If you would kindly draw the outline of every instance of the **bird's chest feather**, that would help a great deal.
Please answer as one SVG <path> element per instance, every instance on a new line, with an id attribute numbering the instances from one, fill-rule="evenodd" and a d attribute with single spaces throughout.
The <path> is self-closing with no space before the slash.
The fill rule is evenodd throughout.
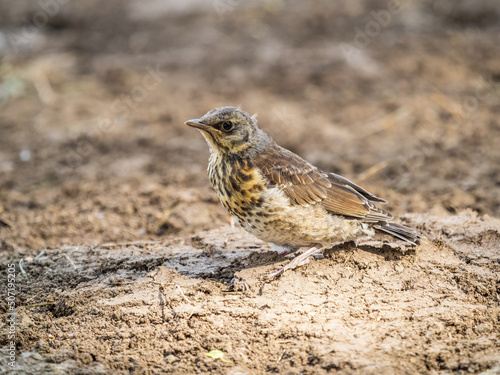
<path id="1" fill-rule="evenodd" d="M 232 214 L 238 217 L 239 221 L 245 221 L 249 216 L 258 211 L 264 202 L 263 194 L 265 187 L 265 183 L 263 178 L 258 169 L 255 168 L 252 162 L 249 158 L 243 158 L 236 155 L 223 156 L 215 154 L 211 155 L 208 170 L 209 178 L 216 191 L 223 206 Z"/>

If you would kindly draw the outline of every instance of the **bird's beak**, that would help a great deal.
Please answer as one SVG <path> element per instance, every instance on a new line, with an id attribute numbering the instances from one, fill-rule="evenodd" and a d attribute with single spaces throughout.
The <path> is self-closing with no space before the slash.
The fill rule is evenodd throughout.
<path id="1" fill-rule="evenodd" d="M 197 128 L 201 130 L 209 131 L 213 129 L 211 126 L 207 125 L 204 124 L 200 122 L 200 119 L 192 119 L 187 121 L 186 120 L 185 124 L 192 127 Z"/>

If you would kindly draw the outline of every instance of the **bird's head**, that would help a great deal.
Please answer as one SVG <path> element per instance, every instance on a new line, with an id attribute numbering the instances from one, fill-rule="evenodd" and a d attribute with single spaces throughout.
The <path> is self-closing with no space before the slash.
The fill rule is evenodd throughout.
<path id="1" fill-rule="evenodd" d="M 220 107 L 210 111 L 200 118 L 186 121 L 186 125 L 199 129 L 209 144 L 211 151 L 224 154 L 249 152 L 268 138 L 258 127 L 256 118 L 249 116 L 249 114 L 236 107 Z"/>

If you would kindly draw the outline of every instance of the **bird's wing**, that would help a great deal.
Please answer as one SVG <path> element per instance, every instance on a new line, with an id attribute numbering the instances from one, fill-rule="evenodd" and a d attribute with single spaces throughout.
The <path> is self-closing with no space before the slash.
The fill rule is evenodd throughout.
<path id="1" fill-rule="evenodd" d="M 386 203 L 386 201 L 370 193 L 364 189 L 343 177 L 332 173 L 327 173 L 315 167 L 292 152 L 274 144 L 254 160 L 256 166 L 260 168 L 264 176 L 269 180 L 270 184 L 278 185 L 290 199 L 291 204 L 306 206 L 320 203 L 330 213 L 360 219 L 367 222 L 391 221 L 394 217 L 387 212 L 375 206 L 372 202 Z"/>

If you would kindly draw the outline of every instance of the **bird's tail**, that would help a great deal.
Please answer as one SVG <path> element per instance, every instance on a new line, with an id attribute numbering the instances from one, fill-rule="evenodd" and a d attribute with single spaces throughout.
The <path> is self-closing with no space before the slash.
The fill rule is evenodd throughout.
<path id="1" fill-rule="evenodd" d="M 382 231 L 391 235 L 407 242 L 413 245 L 417 245 L 421 239 L 425 239 L 426 237 L 412 229 L 401 224 L 390 222 L 388 223 L 383 223 L 375 225 L 374 226 L 375 229 Z"/>

